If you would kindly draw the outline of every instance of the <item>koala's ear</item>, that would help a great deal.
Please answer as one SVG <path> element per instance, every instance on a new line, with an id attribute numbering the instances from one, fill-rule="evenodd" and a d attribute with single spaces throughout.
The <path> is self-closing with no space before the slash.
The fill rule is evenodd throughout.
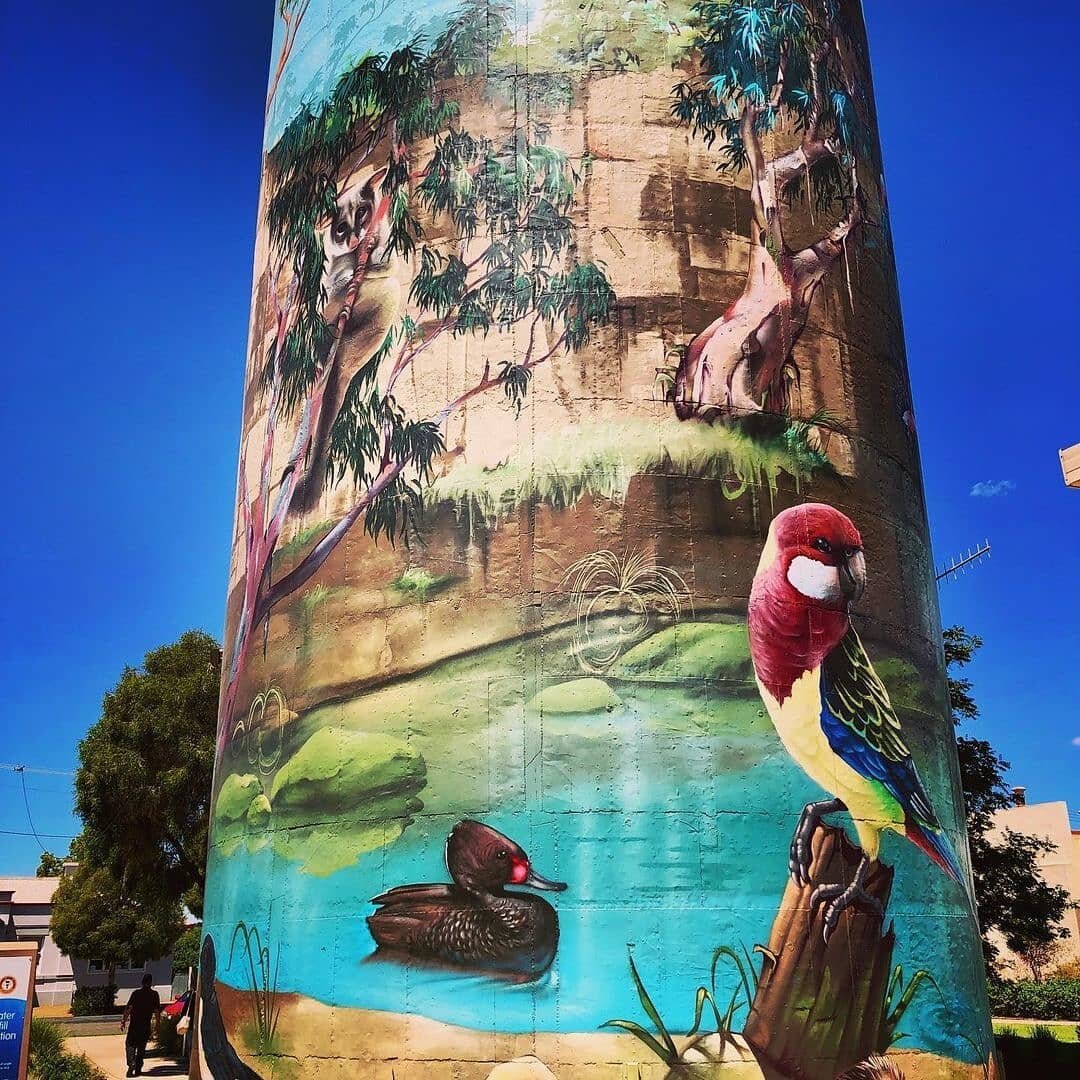
<path id="1" fill-rule="evenodd" d="M 372 174 L 365 186 L 371 190 L 373 194 L 379 190 L 384 181 L 389 170 L 388 167 L 383 167 Z"/>

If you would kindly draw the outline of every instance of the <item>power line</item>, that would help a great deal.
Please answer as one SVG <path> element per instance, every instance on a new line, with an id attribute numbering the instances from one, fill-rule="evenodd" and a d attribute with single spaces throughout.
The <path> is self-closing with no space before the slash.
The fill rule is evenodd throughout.
<path id="1" fill-rule="evenodd" d="M 41 849 L 42 853 L 47 853 L 47 849 L 38 834 L 33 821 L 25 779 L 25 769 L 19 767 L 18 771 L 22 781 L 22 790 L 25 809 L 29 826 L 32 834 Z"/>
<path id="2" fill-rule="evenodd" d="M 12 830 L 0 829 L 0 835 L 10 836 L 29 837 L 36 835 L 29 832 Z M 36 836 L 52 839 L 73 839 L 75 834 L 62 834 L 38 833 Z"/>
<path id="3" fill-rule="evenodd" d="M 46 775 L 70 776 L 73 777 L 77 775 L 74 771 L 59 770 L 35 767 L 19 764 L 0 763 L 0 770 L 10 771 L 16 773 L 30 773 Z"/>

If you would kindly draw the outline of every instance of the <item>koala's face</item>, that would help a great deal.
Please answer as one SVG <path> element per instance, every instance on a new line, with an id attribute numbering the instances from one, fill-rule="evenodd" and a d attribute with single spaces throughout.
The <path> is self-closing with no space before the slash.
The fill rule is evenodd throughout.
<path id="1" fill-rule="evenodd" d="M 328 299 L 332 301 L 346 291 L 357 265 L 357 251 L 366 239 L 380 197 L 379 188 L 386 171 L 381 169 L 360 176 L 340 193 L 330 222 L 324 230 L 323 242 L 326 258 L 323 281 Z M 369 275 L 386 272 L 390 261 L 386 249 L 388 237 L 388 225 L 385 219 L 378 225 L 368 271 Z"/>

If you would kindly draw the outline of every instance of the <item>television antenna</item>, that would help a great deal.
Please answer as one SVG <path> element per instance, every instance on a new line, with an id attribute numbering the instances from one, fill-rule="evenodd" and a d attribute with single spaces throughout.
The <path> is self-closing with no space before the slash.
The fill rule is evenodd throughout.
<path id="1" fill-rule="evenodd" d="M 936 581 L 940 583 L 952 580 L 961 575 L 965 574 L 968 568 L 972 568 L 978 564 L 985 558 L 989 559 L 991 552 L 991 545 L 988 539 L 981 544 L 967 550 L 968 551 L 950 559 L 948 563 L 936 572 Z"/>

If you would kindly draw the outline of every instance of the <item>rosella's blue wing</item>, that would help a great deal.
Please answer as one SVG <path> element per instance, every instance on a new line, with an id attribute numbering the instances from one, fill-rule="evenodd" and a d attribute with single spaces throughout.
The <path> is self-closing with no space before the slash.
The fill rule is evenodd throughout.
<path id="1" fill-rule="evenodd" d="M 821 691 L 822 706 L 821 717 L 822 729 L 833 752 L 863 777 L 881 783 L 897 801 L 915 825 L 937 831 L 940 827 L 912 757 L 902 737 L 901 727 L 885 687 L 875 672 L 853 626 L 822 664 Z"/>

